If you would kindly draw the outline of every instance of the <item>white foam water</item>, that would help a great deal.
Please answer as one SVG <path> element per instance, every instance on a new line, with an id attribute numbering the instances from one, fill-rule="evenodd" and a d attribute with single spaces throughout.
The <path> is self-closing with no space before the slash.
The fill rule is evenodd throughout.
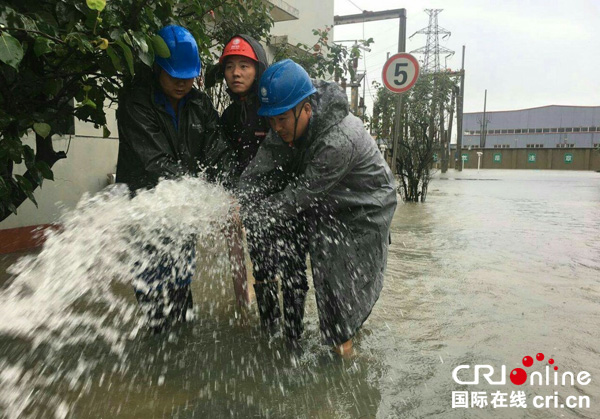
<path id="1" fill-rule="evenodd" d="M 25 257 L 9 268 L 10 281 L 0 294 L 0 337 L 5 343 L 0 351 L 0 414 L 8 417 L 35 416 L 31 405 L 37 389 L 60 378 L 79 385 L 87 370 L 95 364 L 81 355 L 77 363 L 66 368 L 51 363 L 61 358 L 60 352 L 69 348 L 93 345 L 118 357 L 123 355 L 125 342 L 138 334 L 145 322 L 133 297 L 132 285 L 139 287 L 145 284 L 136 277 L 155 262 L 144 249 L 149 245 L 159 254 L 167 254 L 178 264 L 191 263 L 183 250 L 186 244 L 195 239 L 200 243 L 223 230 L 231 207 L 232 198 L 221 186 L 210 184 L 201 179 L 188 177 L 176 180 L 164 180 L 151 190 L 142 191 L 132 198 L 126 185 L 115 185 L 93 196 L 85 195 L 75 208 L 62 216 L 57 229 L 48 231 L 44 246 L 39 254 Z M 48 403 L 54 406 L 54 417 L 66 417 L 69 411 L 65 403 L 58 398 Z"/>

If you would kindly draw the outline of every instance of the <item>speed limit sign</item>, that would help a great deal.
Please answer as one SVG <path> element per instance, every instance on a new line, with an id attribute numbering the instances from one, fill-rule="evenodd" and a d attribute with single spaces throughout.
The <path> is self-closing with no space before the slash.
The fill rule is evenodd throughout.
<path id="1" fill-rule="evenodd" d="M 419 75 L 419 65 L 417 59 L 409 53 L 397 53 L 388 59 L 384 65 L 382 73 L 382 79 L 384 84 L 387 89 L 394 93 L 402 93 L 407 91 L 413 87 L 417 80 Z"/>

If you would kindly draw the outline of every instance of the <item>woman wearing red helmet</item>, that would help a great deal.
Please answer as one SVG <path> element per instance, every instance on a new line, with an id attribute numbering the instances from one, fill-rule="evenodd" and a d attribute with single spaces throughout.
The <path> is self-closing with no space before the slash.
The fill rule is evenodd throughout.
<path id="1" fill-rule="evenodd" d="M 224 112 L 221 118 L 224 132 L 236 154 L 237 164 L 236 176 L 240 176 L 254 158 L 269 129 L 268 120 L 258 115 L 260 104 L 258 89 L 259 80 L 268 65 L 264 48 L 251 36 L 237 34 L 227 42 L 219 61 L 223 71 L 232 103 Z M 273 229 L 266 225 L 259 225 L 245 220 L 248 247 L 253 266 L 254 288 L 262 325 L 271 333 L 278 331 L 281 315 L 276 278 L 277 273 L 281 274 L 284 302 L 294 297 L 303 301 L 296 306 L 304 308 L 304 299 L 307 290 L 305 274 L 306 270 L 306 255 L 305 242 L 293 239 L 304 225 L 296 219 L 285 228 L 278 228 L 275 234 Z M 297 310 L 291 310 L 292 305 L 284 303 L 285 311 L 284 331 L 289 338 L 296 340 L 302 332 L 302 314 Z M 283 189 L 290 180 L 286 177 L 276 179 L 272 177 L 261 181 L 261 187 L 272 193 Z M 286 238 L 278 244 L 274 237 Z"/>
<path id="2" fill-rule="evenodd" d="M 258 98 L 258 82 L 262 74 L 268 66 L 266 54 L 260 43 L 250 36 L 240 34 L 233 37 L 228 41 L 219 60 L 228 87 L 227 91 L 232 101 L 231 105 L 226 108 L 221 118 L 224 132 L 232 148 L 236 151 L 237 163 L 237 175 L 240 175 L 255 155 L 259 145 L 267 134 L 269 127 L 267 120 L 257 115 L 260 104 Z"/>

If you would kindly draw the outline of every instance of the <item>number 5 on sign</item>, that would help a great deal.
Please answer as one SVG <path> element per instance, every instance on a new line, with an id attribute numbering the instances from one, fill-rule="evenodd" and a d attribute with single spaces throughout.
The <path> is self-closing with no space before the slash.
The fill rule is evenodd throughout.
<path id="1" fill-rule="evenodd" d="M 394 93 L 402 93 L 407 91 L 413 87 L 417 80 L 419 75 L 419 65 L 417 59 L 409 53 L 398 53 L 389 58 L 384 65 L 382 73 L 382 79 L 384 84 L 387 89 Z"/>

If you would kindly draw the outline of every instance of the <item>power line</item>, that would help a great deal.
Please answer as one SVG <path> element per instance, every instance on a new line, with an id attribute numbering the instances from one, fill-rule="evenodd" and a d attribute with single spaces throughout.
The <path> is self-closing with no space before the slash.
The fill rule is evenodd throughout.
<path id="1" fill-rule="evenodd" d="M 373 102 L 373 106 L 376 99 L 372 92 L 370 88 L 371 83 L 368 83 L 368 75 L 365 75 L 365 79 L 367 84 L 366 84 L 369 95 L 371 98 Z M 372 111 L 373 113 L 373 108 Z"/>
<path id="2" fill-rule="evenodd" d="M 375 64 L 368 67 L 367 66 L 367 71 L 372 72 L 372 70 L 377 69 L 381 70 L 382 69 L 384 64 L 380 63 L 379 64 Z M 385 61 L 382 62 L 385 63 Z"/>
<path id="3" fill-rule="evenodd" d="M 362 9 L 350 0 L 346 0 L 350 3 L 357 8 L 362 12 L 365 10 Z"/>
<path id="4" fill-rule="evenodd" d="M 398 46 L 397 45 L 397 41 L 395 41 L 395 42 L 386 46 L 372 50 L 371 54 L 376 54 L 380 52 L 386 51 L 386 52 L 390 50 L 390 48 Z"/>

